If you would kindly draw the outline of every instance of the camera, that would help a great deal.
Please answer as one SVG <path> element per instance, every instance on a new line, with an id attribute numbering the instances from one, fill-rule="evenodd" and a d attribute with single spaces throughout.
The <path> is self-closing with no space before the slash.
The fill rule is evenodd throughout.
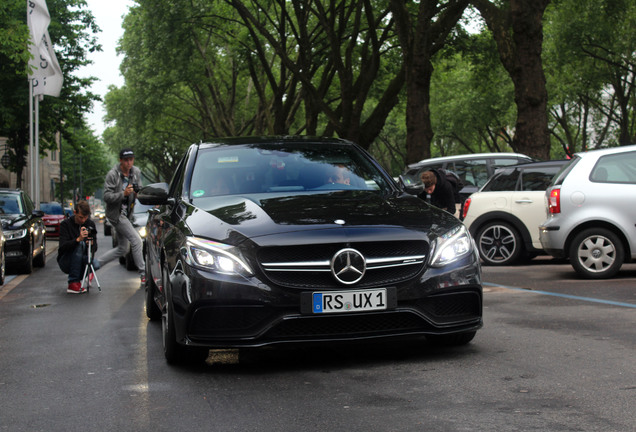
<path id="1" fill-rule="evenodd" d="M 139 185 L 136 183 L 132 183 L 132 186 L 135 193 L 138 193 L 140 189 Z"/>
<path id="2" fill-rule="evenodd" d="M 96 229 L 91 226 L 82 226 L 82 228 L 84 228 L 88 231 L 88 235 L 89 237 L 94 235 L 96 233 Z"/>

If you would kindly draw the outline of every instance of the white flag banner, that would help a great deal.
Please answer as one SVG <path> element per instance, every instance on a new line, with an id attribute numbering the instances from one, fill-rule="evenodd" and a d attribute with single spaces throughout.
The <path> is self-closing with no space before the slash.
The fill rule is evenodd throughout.
<path id="1" fill-rule="evenodd" d="M 33 95 L 47 95 L 59 97 L 63 81 L 63 75 L 60 67 L 55 55 L 48 31 L 48 26 L 50 22 L 50 16 L 46 5 L 45 0 L 27 0 L 27 20 L 30 31 L 30 52 L 33 57 L 29 63 L 32 71 L 28 78 L 32 81 L 33 91 Z"/>

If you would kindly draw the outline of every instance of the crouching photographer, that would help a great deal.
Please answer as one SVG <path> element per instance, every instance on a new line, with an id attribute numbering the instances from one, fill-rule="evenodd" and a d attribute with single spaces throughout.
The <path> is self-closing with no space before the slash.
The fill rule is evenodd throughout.
<path id="1" fill-rule="evenodd" d="M 81 282 L 85 267 L 88 263 L 88 245 L 90 240 L 91 248 L 91 257 L 97 249 L 96 228 L 94 223 L 90 218 L 90 207 L 87 201 L 82 200 L 77 203 L 75 207 L 73 216 L 65 219 L 61 222 L 60 229 L 59 243 L 57 261 L 60 268 L 64 273 L 68 274 L 68 284 L 67 293 L 76 294 L 80 294 L 86 292 L 86 288 L 83 288 Z M 95 269 L 99 269 L 99 262 L 92 258 L 92 264 Z"/>

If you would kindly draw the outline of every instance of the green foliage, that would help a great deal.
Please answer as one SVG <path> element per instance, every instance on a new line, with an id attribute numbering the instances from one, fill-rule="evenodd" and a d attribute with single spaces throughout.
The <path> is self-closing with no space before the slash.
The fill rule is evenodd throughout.
<path id="1" fill-rule="evenodd" d="M 636 138 L 635 120 L 636 91 L 634 77 L 636 66 L 636 35 L 633 30 L 636 20 L 636 5 L 633 1 L 617 0 L 591 1 L 560 0 L 554 3 L 548 12 L 545 28 L 545 62 L 551 102 L 552 134 L 560 149 L 560 154 L 607 146 L 633 143 Z"/>
<path id="2" fill-rule="evenodd" d="M 95 195 L 97 191 L 103 187 L 106 174 L 113 164 L 108 151 L 102 142 L 88 129 L 79 129 L 70 134 L 70 140 L 63 139 L 61 145 L 61 160 L 64 179 L 63 185 L 65 199 L 72 199 L 74 190 L 79 193 L 81 197 Z"/>
<path id="3" fill-rule="evenodd" d="M 86 90 L 96 78 L 79 78 L 74 75 L 77 70 L 89 62 L 86 56 L 87 52 L 100 49 L 94 36 L 99 30 L 95 24 L 92 14 L 88 11 L 84 0 L 48 0 L 47 5 L 52 19 L 48 29 L 56 54 L 64 75 L 64 84 L 59 98 L 46 96 L 39 105 L 40 150 L 44 152 L 55 147 L 55 135 L 59 130 L 64 138 L 72 141 L 75 131 L 86 127 L 83 115 L 92 108 L 92 103 L 99 97 Z M 0 51 L 0 129 L 0 135 L 8 138 L 9 150 L 13 163 L 12 170 L 17 173 L 19 178 L 27 160 L 29 140 L 29 91 L 27 78 L 28 50 L 28 29 L 26 23 L 26 3 L 13 0 L 3 1 L 0 10 L 0 40 L 2 44 Z"/>
<path id="4" fill-rule="evenodd" d="M 514 92 L 512 82 L 499 61 L 494 43 L 489 31 L 477 34 L 466 35 L 443 52 L 434 62 L 436 72 L 433 78 L 431 105 L 433 125 L 437 133 L 431 156 L 442 156 L 467 153 L 509 151 L 512 138 L 510 130 L 516 119 L 516 109 L 513 99 Z"/>

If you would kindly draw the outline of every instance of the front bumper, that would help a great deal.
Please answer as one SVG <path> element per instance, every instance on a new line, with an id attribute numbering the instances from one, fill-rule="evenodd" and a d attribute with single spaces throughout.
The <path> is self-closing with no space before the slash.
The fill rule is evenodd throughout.
<path id="1" fill-rule="evenodd" d="M 399 284 L 384 287 L 394 299 L 387 310 L 371 312 L 358 312 L 327 314 L 313 314 L 302 306 L 303 300 L 312 290 L 281 287 L 265 283 L 256 278 L 238 280 L 206 272 L 184 265 L 181 273 L 177 272 L 171 277 L 172 295 L 177 341 L 183 344 L 216 348 L 256 347 L 276 344 L 354 341 L 459 333 L 474 331 L 482 327 L 483 298 L 479 265 L 476 254 L 464 259 L 462 264 L 446 271 L 430 268 L 418 277 Z"/>
<path id="2" fill-rule="evenodd" d="M 7 240 L 5 243 L 5 258 L 7 263 L 21 263 L 25 261 L 28 257 L 29 253 L 31 253 L 31 247 L 28 236 L 19 239 Z"/>

